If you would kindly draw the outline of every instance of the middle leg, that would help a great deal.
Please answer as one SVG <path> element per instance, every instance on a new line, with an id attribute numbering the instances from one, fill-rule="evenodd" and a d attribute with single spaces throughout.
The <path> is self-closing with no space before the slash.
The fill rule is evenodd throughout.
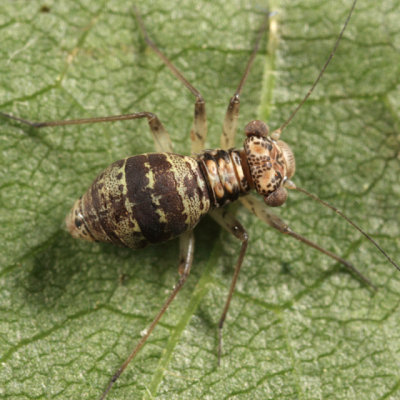
<path id="1" fill-rule="evenodd" d="M 220 225 L 242 242 L 242 243 L 239 255 L 235 268 L 234 273 L 224 308 L 219 321 L 218 330 L 218 365 L 220 365 L 222 352 L 222 330 L 236 285 L 238 277 L 244 258 L 248 243 L 248 234 L 244 228 L 233 215 L 229 213 L 226 209 L 222 208 L 223 209 L 216 209 L 210 213 L 211 217 L 217 221 Z"/>
<path id="2" fill-rule="evenodd" d="M 144 37 L 145 41 L 159 57 L 170 70 L 185 86 L 196 98 L 194 109 L 194 117 L 193 126 L 190 133 L 192 144 L 191 149 L 192 153 L 198 153 L 204 149 L 207 132 L 207 123 L 205 102 L 201 94 L 184 76 L 156 45 L 150 38 L 145 27 L 139 12 L 135 5 L 133 9 L 141 31 Z"/>

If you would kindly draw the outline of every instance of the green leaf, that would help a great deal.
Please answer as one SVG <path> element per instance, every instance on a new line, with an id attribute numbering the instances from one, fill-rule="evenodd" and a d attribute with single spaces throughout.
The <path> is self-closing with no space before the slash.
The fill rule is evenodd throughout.
<path id="1" fill-rule="evenodd" d="M 217 327 L 239 250 L 239 243 L 207 218 L 197 227 L 195 259 L 191 277 L 143 349 L 110 391 L 109 399 L 155 398 L 162 399 L 394 399 L 399 397 L 400 329 L 399 307 L 400 275 L 371 244 L 336 216 L 297 193 L 291 193 L 287 204 L 276 212 L 298 232 L 350 260 L 380 288 L 375 295 L 326 256 L 273 231 L 241 208 L 236 213 L 250 234 L 249 247 L 225 326 L 222 366 L 217 368 Z M 98 173 L 111 162 L 128 155 L 152 151 L 153 144 L 145 121 L 139 121 L 34 130 L 2 118 L 0 122 L 1 177 L 0 326 L 0 394 L 2 398 L 92 399 L 99 396 L 161 306 L 177 278 L 178 241 L 137 251 L 75 241 L 62 228 L 65 214 Z M 146 110 L 155 112 L 166 125 L 178 153 L 189 153 L 194 98 L 145 45 L 131 11 L 131 2 L 86 0 L 79 2 L 3 2 L 0 6 L 0 110 L 35 121 L 109 115 Z M 400 128 L 399 67 L 399 3 L 393 0 L 359 1 L 338 51 L 315 92 L 282 135 L 295 151 L 297 163 L 295 182 L 337 206 L 376 239 L 399 262 Z M 328 56 L 352 2 L 288 1 L 270 3 L 183 1 L 178 5 L 163 0 L 138 4 L 151 36 L 207 100 L 209 123 L 208 147 L 217 147 L 226 105 L 238 84 L 265 8 L 276 11 L 277 30 L 268 40 L 277 39 L 276 46 L 268 55 L 266 39 L 243 91 L 237 144 L 245 124 L 254 118 L 266 119 L 273 130 L 279 126 L 303 97 Z"/>

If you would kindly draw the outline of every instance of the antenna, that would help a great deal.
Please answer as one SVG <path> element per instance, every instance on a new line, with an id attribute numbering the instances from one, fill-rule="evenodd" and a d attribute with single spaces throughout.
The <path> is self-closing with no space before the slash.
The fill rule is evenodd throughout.
<path id="1" fill-rule="evenodd" d="M 386 258 L 394 267 L 400 271 L 400 267 L 382 248 L 373 238 L 360 227 L 338 209 L 332 205 L 321 199 L 317 195 L 313 194 L 302 188 L 296 186 L 290 179 L 285 182 L 285 187 L 288 189 L 296 190 L 306 195 L 315 201 L 332 210 L 344 219 L 351 225 L 367 238 Z"/>
<path id="2" fill-rule="evenodd" d="M 351 8 L 349 12 L 346 20 L 339 35 L 329 56 L 312 85 L 304 97 L 301 101 L 296 107 L 289 117 L 278 129 L 274 131 L 274 134 L 279 135 L 278 138 L 282 132 L 289 124 L 295 116 L 299 110 L 311 95 L 324 73 L 335 54 L 339 44 L 343 36 L 345 30 L 349 22 L 356 5 L 357 1 L 358 0 L 354 0 Z"/>

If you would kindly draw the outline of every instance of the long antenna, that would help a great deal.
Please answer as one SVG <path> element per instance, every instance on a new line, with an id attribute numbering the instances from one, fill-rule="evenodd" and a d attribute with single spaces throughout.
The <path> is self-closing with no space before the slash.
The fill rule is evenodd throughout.
<path id="1" fill-rule="evenodd" d="M 289 117 L 274 133 L 280 135 L 282 131 L 286 128 L 295 116 L 296 114 L 310 96 L 323 75 L 328 66 L 335 54 L 339 44 L 343 36 L 345 30 L 348 24 L 356 5 L 357 1 L 358 0 L 354 0 L 351 8 L 349 12 L 346 20 L 339 35 L 329 56 L 314 82 L 300 103 L 296 107 Z"/>
<path id="2" fill-rule="evenodd" d="M 344 219 L 351 225 L 356 229 L 370 241 L 386 258 L 394 267 L 400 271 L 400 267 L 382 248 L 373 238 L 360 227 L 338 209 L 332 205 L 321 199 L 317 195 L 313 194 L 302 188 L 297 187 L 292 181 L 288 180 L 284 183 L 286 188 L 296 190 L 306 195 L 315 201 L 332 210 Z"/>

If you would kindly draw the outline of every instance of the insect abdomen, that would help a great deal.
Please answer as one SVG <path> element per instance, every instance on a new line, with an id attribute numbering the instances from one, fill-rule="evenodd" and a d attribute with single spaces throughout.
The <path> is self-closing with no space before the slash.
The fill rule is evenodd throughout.
<path id="1" fill-rule="evenodd" d="M 189 229 L 193 229 L 203 215 L 210 210 L 210 201 L 207 187 L 196 160 L 190 157 L 167 153 L 150 153 L 126 158 L 113 163 L 98 176 L 85 194 L 77 200 L 66 220 L 68 229 L 73 236 L 92 241 L 110 242 L 132 248 L 142 248 L 148 244 L 162 242 L 180 235 Z"/>

